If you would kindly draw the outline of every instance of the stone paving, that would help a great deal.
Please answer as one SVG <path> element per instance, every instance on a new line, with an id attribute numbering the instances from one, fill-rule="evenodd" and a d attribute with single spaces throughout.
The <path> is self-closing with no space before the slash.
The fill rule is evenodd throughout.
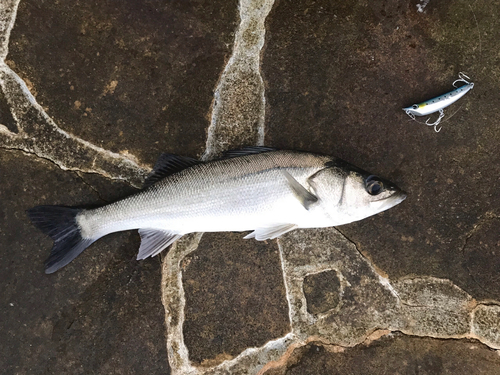
<path id="1" fill-rule="evenodd" d="M 0 364 L 7 374 L 47 373 L 300 374 L 350 373 L 454 374 L 498 374 L 500 365 L 500 259 L 499 129 L 500 75 L 498 55 L 500 44 L 500 1 L 409 2 L 242 0 L 238 1 L 68 1 L 48 2 L 4 0 L 0 5 L 0 169 L 2 228 L 0 232 L 0 258 L 5 269 L 0 275 L 0 332 L 3 339 Z M 23 211 L 38 204 L 98 205 L 124 197 L 139 188 L 158 155 L 165 151 L 208 160 L 218 157 L 225 150 L 250 145 L 265 145 L 334 155 L 397 183 L 409 194 L 407 200 L 393 209 L 360 222 L 330 229 L 296 230 L 275 241 L 242 240 L 243 233 L 202 233 L 185 236 L 157 258 L 135 261 L 140 238 L 133 232 L 114 234 L 101 239 L 69 265 L 51 276 L 42 272 L 52 242 L 30 224 Z M 474 89 L 446 112 L 440 133 L 408 118 L 401 108 L 448 91 L 461 70 L 475 82 Z"/>

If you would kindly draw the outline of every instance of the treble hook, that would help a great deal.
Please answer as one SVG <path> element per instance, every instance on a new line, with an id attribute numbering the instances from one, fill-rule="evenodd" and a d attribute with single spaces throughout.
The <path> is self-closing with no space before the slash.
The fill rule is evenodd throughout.
<path id="1" fill-rule="evenodd" d="M 439 116 L 437 120 L 433 123 L 431 123 L 427 122 L 431 119 L 427 119 L 425 123 L 428 126 L 434 126 L 434 129 L 437 134 L 441 129 L 441 126 L 438 131 L 437 129 L 437 125 L 439 125 L 439 124 L 444 116 L 445 116 L 443 109 L 440 109 L 439 112 Z"/>
<path id="2" fill-rule="evenodd" d="M 403 109 L 408 116 L 413 120 L 420 122 L 415 119 L 415 116 L 424 116 L 439 112 L 439 118 L 431 124 L 429 118 L 425 123 L 426 125 L 434 127 L 435 132 L 439 132 L 441 128 L 436 127 L 441 121 L 444 116 L 444 112 L 443 109 L 454 103 L 474 87 L 474 83 L 468 81 L 471 79 L 461 71 L 458 76 L 459 78 L 452 83 L 454 90 L 420 103 L 404 108 Z M 465 84 L 458 86 L 456 83 L 462 82 Z"/>

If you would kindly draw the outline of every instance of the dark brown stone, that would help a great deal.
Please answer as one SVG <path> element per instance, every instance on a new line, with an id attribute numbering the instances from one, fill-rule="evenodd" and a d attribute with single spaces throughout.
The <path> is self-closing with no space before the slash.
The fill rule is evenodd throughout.
<path id="1" fill-rule="evenodd" d="M 264 345 L 267 341 L 281 337 L 290 331 L 287 303 L 276 241 L 259 242 L 252 239 L 243 241 L 243 233 L 205 233 L 197 250 L 184 259 L 183 283 L 186 296 L 184 331 L 184 339 L 190 355 L 190 360 L 199 364 L 214 364 L 230 357 L 234 357 L 248 347 L 258 347 Z"/>
<path id="2" fill-rule="evenodd" d="M 52 275 L 45 275 L 43 265 L 53 242 L 29 222 L 24 210 L 40 204 L 86 205 L 102 203 L 98 195 L 111 196 L 113 191 L 130 190 L 125 184 L 108 182 L 107 188 L 98 193 L 85 183 L 73 172 L 63 171 L 48 161 L 32 158 L 21 152 L 0 150 L 0 215 L 3 219 L 0 234 L 0 260 L 2 264 L 0 296 L 0 335 L 2 339 L 0 362 L 4 373 L 35 374 L 144 373 L 169 373 L 165 342 L 164 311 L 161 301 L 160 282 L 160 264 L 158 258 L 137 262 L 135 257 L 139 244 L 139 235 L 130 232 L 108 235 L 94 244 L 70 264 Z M 106 185 L 95 181 L 99 177 L 93 176 L 96 185 Z"/>
<path id="3" fill-rule="evenodd" d="M 367 346 L 361 345 L 354 348 L 343 348 L 328 346 L 321 346 L 321 344 L 310 344 L 296 350 L 297 355 L 291 355 L 291 361 L 287 370 L 274 370 L 266 372 L 266 375 L 276 375 L 280 374 L 295 375 L 329 374 L 334 375 L 348 374 L 367 375 L 397 374 L 406 375 L 414 374 L 423 375 L 450 374 L 462 375 L 475 374 L 493 375 L 498 373 L 500 359 L 497 354 L 480 343 L 466 340 L 442 340 L 427 338 L 419 338 L 395 334 L 376 341 Z"/>
<path id="4" fill-rule="evenodd" d="M 476 229 L 468 240 L 464 249 L 465 258 L 464 265 L 469 271 L 470 275 L 482 290 L 483 289 L 485 294 L 499 301 L 500 299 L 500 218 L 485 217 L 480 225 Z"/>
<path id="5" fill-rule="evenodd" d="M 497 284 L 488 293 L 470 277 L 461 250 L 468 234 L 488 210 L 499 215 L 498 170 L 500 163 L 500 117 L 494 103 L 500 102 L 499 80 L 491 75 L 500 73 L 498 64 L 485 47 L 498 44 L 500 26 L 494 4 L 471 5 L 465 1 L 442 4 L 430 2 L 423 13 L 417 12 L 416 3 L 395 0 L 380 2 L 309 0 L 305 1 L 277 1 L 267 21 L 266 45 L 262 66 L 266 87 L 266 145 L 284 148 L 300 149 L 337 156 L 394 182 L 409 193 L 406 202 L 384 213 L 340 228 L 377 267 L 394 279 L 408 275 L 428 275 L 447 278 L 476 297 L 489 298 L 500 294 Z M 451 90 L 459 71 L 466 71 L 477 85 L 454 106 L 447 108 L 441 132 L 436 134 L 432 128 L 410 120 L 401 108 Z M 482 262 L 475 272 L 494 279 L 498 272 Z M 493 33 L 483 34 L 486 27 Z"/>
<path id="6" fill-rule="evenodd" d="M 303 290 L 307 303 L 307 309 L 309 313 L 314 314 L 324 313 L 338 306 L 340 298 L 340 281 L 335 271 L 331 270 L 320 272 L 320 273 L 309 275 L 304 278 Z"/>
<path id="7" fill-rule="evenodd" d="M 10 40 L 8 63 L 25 80 L 37 100 L 60 127 L 94 144 L 115 152 L 127 151 L 152 165 L 159 154 L 166 151 L 198 157 L 203 152 L 213 93 L 219 76 L 231 51 L 232 34 L 238 22 L 237 1 L 186 1 L 166 2 L 154 0 L 148 1 L 65 1 L 56 2 L 24 1 L 20 3 L 16 22 Z"/>
<path id="8" fill-rule="evenodd" d="M 8 130 L 14 133 L 18 133 L 18 130 L 17 125 L 10 111 L 10 108 L 3 93 L 1 89 L 0 90 L 0 125 L 4 125 Z"/>

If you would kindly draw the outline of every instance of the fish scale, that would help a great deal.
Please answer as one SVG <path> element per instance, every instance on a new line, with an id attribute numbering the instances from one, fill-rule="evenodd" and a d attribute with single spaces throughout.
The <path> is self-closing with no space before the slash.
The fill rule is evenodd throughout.
<path id="1" fill-rule="evenodd" d="M 40 206 L 28 211 L 32 221 L 55 240 L 51 255 L 46 263 L 46 272 L 53 272 L 68 263 L 94 241 L 110 233 L 138 228 L 142 239 L 138 259 L 158 254 L 171 243 L 186 233 L 196 232 L 239 231 L 254 231 L 245 238 L 254 237 L 258 240 L 273 238 L 296 228 L 324 227 L 344 224 L 367 217 L 389 208 L 401 202 L 405 197 L 399 188 L 386 180 L 374 179 L 372 175 L 336 158 L 297 151 L 275 151 L 268 148 L 253 148 L 237 152 L 237 156 L 204 163 L 193 159 L 166 154 L 160 158 L 150 178 L 154 184 L 127 198 L 95 209 L 66 211 L 58 206 Z M 380 186 L 375 195 L 373 186 L 376 181 Z M 63 217 L 58 221 L 55 211 Z M 369 190 L 366 186 L 367 180 L 371 184 Z"/>

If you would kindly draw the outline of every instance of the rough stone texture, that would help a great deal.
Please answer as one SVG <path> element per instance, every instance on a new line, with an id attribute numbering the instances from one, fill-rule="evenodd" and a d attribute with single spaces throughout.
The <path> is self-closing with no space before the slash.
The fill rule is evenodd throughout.
<path id="1" fill-rule="evenodd" d="M 489 214 L 499 214 L 500 199 L 497 168 L 499 164 L 500 114 L 497 109 L 500 98 L 500 69 L 496 53 L 500 36 L 499 2 L 477 1 L 429 2 L 422 14 L 418 12 L 414 2 L 388 1 L 343 1 L 310 0 L 298 2 L 279 1 L 268 16 L 266 45 L 262 67 L 267 99 L 266 145 L 300 149 L 336 155 L 358 166 L 396 182 L 410 194 L 405 202 L 392 210 L 372 218 L 340 228 L 375 264 L 392 278 L 414 275 L 426 275 L 449 279 L 477 298 L 498 298 L 499 287 L 478 285 L 468 273 L 468 261 L 461 250 L 470 231 Z M 460 70 L 466 72 L 477 84 L 457 105 L 447 108 L 441 132 L 436 134 L 433 129 L 410 120 L 400 108 L 449 91 Z M 498 279 L 496 268 L 486 266 L 474 271 L 486 279 Z"/>
<path id="2" fill-rule="evenodd" d="M 284 236 L 279 240 L 283 261 L 283 265 L 293 331 L 298 337 L 304 340 L 312 336 L 317 336 L 344 346 L 352 346 L 364 340 L 366 336 L 377 328 L 382 327 L 393 319 L 393 312 L 397 307 L 397 295 L 386 285 L 380 281 L 380 277 L 361 254 L 357 251 L 354 245 L 346 240 L 336 229 L 322 229 L 320 230 L 297 230 Z M 312 273 L 317 273 L 326 270 L 334 270 L 340 277 L 340 300 L 336 308 L 318 316 L 311 315 L 308 311 L 307 300 L 303 293 L 303 281 L 306 276 Z"/>
<path id="3" fill-rule="evenodd" d="M 322 313 L 324 313 L 337 307 L 339 302 L 341 293 L 339 276 L 338 278 L 336 271 L 328 270 L 323 272 L 307 275 L 303 281 L 303 292 L 306 299 L 308 313 L 315 315 Z"/>
<path id="4" fill-rule="evenodd" d="M 147 164 L 153 164 L 160 153 L 165 151 L 198 157 L 203 152 L 213 91 L 230 51 L 238 19 L 235 1 L 131 1 L 107 0 L 103 1 L 62 1 L 56 2 L 22 1 L 19 6 L 17 19 L 11 38 L 7 62 L 28 84 L 40 104 L 61 128 L 96 145 L 115 152 L 128 152 Z"/>
<path id="5" fill-rule="evenodd" d="M 199 308 L 186 308 L 186 292 L 196 292 L 193 299 L 197 300 L 196 290 L 184 285 L 181 276 L 184 270 L 185 257 L 207 242 L 200 243 L 201 235 L 191 236 L 175 245 L 165 260 L 163 271 L 163 299 L 166 311 L 166 321 L 168 332 L 167 345 L 171 367 L 178 373 L 208 373 L 237 372 L 254 373 L 266 363 L 280 354 L 280 350 L 275 350 L 273 341 L 268 341 L 280 332 L 287 332 L 288 323 L 282 303 L 283 289 L 275 303 L 268 304 L 267 298 L 260 298 L 259 288 L 245 289 L 248 293 L 241 293 L 230 300 L 234 305 L 247 306 L 249 297 L 256 305 L 244 312 L 236 311 L 233 317 L 225 320 L 224 328 L 220 329 L 219 312 L 202 314 L 200 319 Z M 247 145 L 259 145 L 263 143 L 264 99 L 263 84 L 259 71 L 261 50 L 264 42 L 264 21 L 274 1 L 245 0 L 239 3 L 240 20 L 231 57 L 222 74 L 214 96 L 212 116 L 203 160 L 209 160 L 220 155 L 222 151 Z M 221 244 L 221 252 L 231 259 L 230 253 L 240 254 L 242 249 L 240 236 L 236 242 L 232 234 L 209 234 L 210 241 Z M 235 320 L 242 321 L 242 316 L 246 320 L 245 325 L 251 333 L 240 334 L 237 343 L 232 340 L 231 325 Z M 222 283 L 214 295 L 221 296 L 217 308 L 223 308 L 225 295 L 233 295 L 236 283 Z M 203 347 L 203 342 L 195 339 L 199 334 L 213 339 L 217 332 L 223 333 L 215 338 L 221 341 L 220 345 L 212 341 L 209 346 Z M 269 280 L 280 280 L 279 269 L 270 265 L 266 270 Z M 270 242 L 258 245 L 257 249 L 267 249 L 264 253 L 271 253 L 276 244 Z M 240 353 L 246 346 L 264 343 L 268 342 L 255 351 L 249 350 Z M 260 316 L 259 328 L 271 332 L 258 332 L 251 322 L 257 320 L 256 313 Z M 278 339 L 276 345 L 281 349 L 288 340 L 286 336 Z M 277 308 L 276 323 L 270 322 L 268 318 Z M 230 279 L 231 267 L 227 275 L 226 280 Z M 236 354 L 240 354 L 233 360 L 229 360 Z M 245 282 L 251 280 L 247 274 Z M 247 243 L 243 247 L 253 246 Z"/>
<path id="6" fill-rule="evenodd" d="M 258 242 L 243 240 L 241 232 L 223 236 L 217 233 L 206 233 L 199 244 L 197 250 L 183 259 L 183 282 L 186 298 L 184 330 L 184 339 L 192 361 L 201 364 L 218 364 L 217 357 L 224 359 L 235 357 L 248 347 L 260 347 L 270 340 L 284 336 L 291 330 L 288 321 L 288 311 L 279 256 L 276 241 Z"/>
<path id="7" fill-rule="evenodd" d="M 486 344 L 491 345 L 496 342 L 500 341 L 500 326 L 499 322 L 500 316 L 500 305 L 481 305 L 476 308 L 473 315 L 472 324 L 472 330 L 474 334 L 486 338 L 483 340 Z"/>
<path id="8" fill-rule="evenodd" d="M 3 92 L 0 89 L 0 113 L 1 125 L 6 126 L 7 130 L 13 133 L 18 133 L 19 131 L 16 125 L 16 123 L 10 111 L 10 108 Z"/>
<path id="9" fill-rule="evenodd" d="M 497 374 L 500 363 L 500 357 L 483 345 L 469 341 L 439 340 L 435 339 L 410 337 L 396 334 L 387 336 L 366 346 L 362 345 L 358 347 L 345 349 L 333 346 L 323 346 L 319 343 L 312 343 L 297 350 L 291 358 L 288 369 L 276 369 L 265 372 L 265 375 L 296 375 L 329 374 L 333 375 L 348 374 L 364 375 L 381 374 L 411 375 L 462 374 L 473 374 L 492 375 Z"/>
<path id="10" fill-rule="evenodd" d="M 327 373 L 497 373 L 499 356 L 482 344 L 500 350 L 500 285 L 498 281 L 499 222 L 498 167 L 500 159 L 498 42 L 500 38 L 497 1 L 415 2 L 325 1 L 243 0 L 239 2 L 173 1 L 35 2 L 21 1 L 16 19 L 17 0 L 0 3 L 0 147 L 27 151 L 0 151 L 0 211 L 5 225 L 0 232 L 0 256 L 5 272 L 1 274 L 0 337 L 4 337 L 0 365 L 8 373 L 170 373 L 186 374 Z M 159 152 L 168 151 L 211 159 L 227 148 L 264 143 L 268 145 L 333 154 L 396 182 L 409 193 L 406 202 L 381 215 L 336 229 L 295 231 L 267 244 L 241 240 L 241 234 L 195 234 L 178 241 L 163 258 L 161 284 L 158 258 L 137 263 L 138 234 L 114 234 L 99 241 L 70 265 L 54 275 L 43 275 L 42 265 L 51 242 L 28 223 L 23 210 L 37 204 L 94 205 L 118 199 L 134 191 L 127 183 L 138 187 Z M 476 84 L 473 91 L 448 110 L 441 133 L 409 120 L 400 108 L 449 90 L 458 71 L 466 71 Z M 389 334 L 397 330 L 406 334 L 462 340 L 438 340 Z"/>
<path id="11" fill-rule="evenodd" d="M 141 262 L 134 260 L 139 243 L 138 235 L 133 233 L 116 234 L 107 237 L 92 246 L 70 266 L 53 275 L 44 275 L 43 262 L 50 252 L 51 241 L 29 223 L 25 210 L 37 204 L 85 205 L 103 203 L 95 191 L 73 172 L 63 171 L 48 161 L 34 159 L 21 152 L 0 150 L 0 180 L 1 186 L 0 215 L 2 223 L 0 234 L 0 260 L 3 266 L 0 275 L 0 335 L 2 339 L 0 362 L 3 373 L 10 374 L 56 373 L 61 374 L 118 373 L 126 374 L 143 373 L 170 373 L 164 343 L 164 313 L 160 298 L 160 264 L 157 259 Z M 108 180 L 98 182 L 104 186 L 100 195 L 127 194 L 131 189 L 123 183 L 114 183 Z"/>
<path id="12" fill-rule="evenodd" d="M 468 237 L 464 250 L 464 258 L 463 263 L 468 271 L 470 276 L 488 297 L 500 300 L 500 273 L 497 271 L 500 270 L 500 237 L 499 233 L 500 223 L 500 217 L 485 216 Z"/>
<path id="13" fill-rule="evenodd" d="M 264 42 L 265 29 L 264 22 L 275 0 L 243 0 L 239 2 L 240 22 L 236 33 L 232 55 L 225 68 L 215 93 L 211 124 L 208 130 L 208 136 L 204 159 L 210 159 L 220 155 L 224 151 L 250 145 L 263 145 L 264 139 L 264 115 L 265 107 L 264 86 L 260 72 L 260 57 Z"/>
<path id="14" fill-rule="evenodd" d="M 476 306 L 476 301 L 469 295 L 448 280 L 428 278 L 414 278 L 400 280 L 392 283 L 402 303 L 402 315 L 407 318 L 399 329 L 414 335 L 444 337 L 459 337 L 470 336 L 471 330 L 470 324 L 472 311 Z"/>
<path id="15" fill-rule="evenodd" d="M 25 84 L 15 72 L 2 62 L 0 66 L 0 88 L 10 107 L 11 116 L 15 119 L 16 125 L 13 131 L 4 125 L 0 126 L 0 140 L 2 147 L 8 149 L 21 150 L 52 161 L 62 169 L 69 170 L 75 170 L 88 173 L 97 173 L 109 178 L 127 181 L 136 187 L 140 186 L 149 168 L 137 164 L 136 160 L 127 153 L 117 154 L 96 146 L 82 139 L 75 137 L 59 128 L 36 101 Z"/>

